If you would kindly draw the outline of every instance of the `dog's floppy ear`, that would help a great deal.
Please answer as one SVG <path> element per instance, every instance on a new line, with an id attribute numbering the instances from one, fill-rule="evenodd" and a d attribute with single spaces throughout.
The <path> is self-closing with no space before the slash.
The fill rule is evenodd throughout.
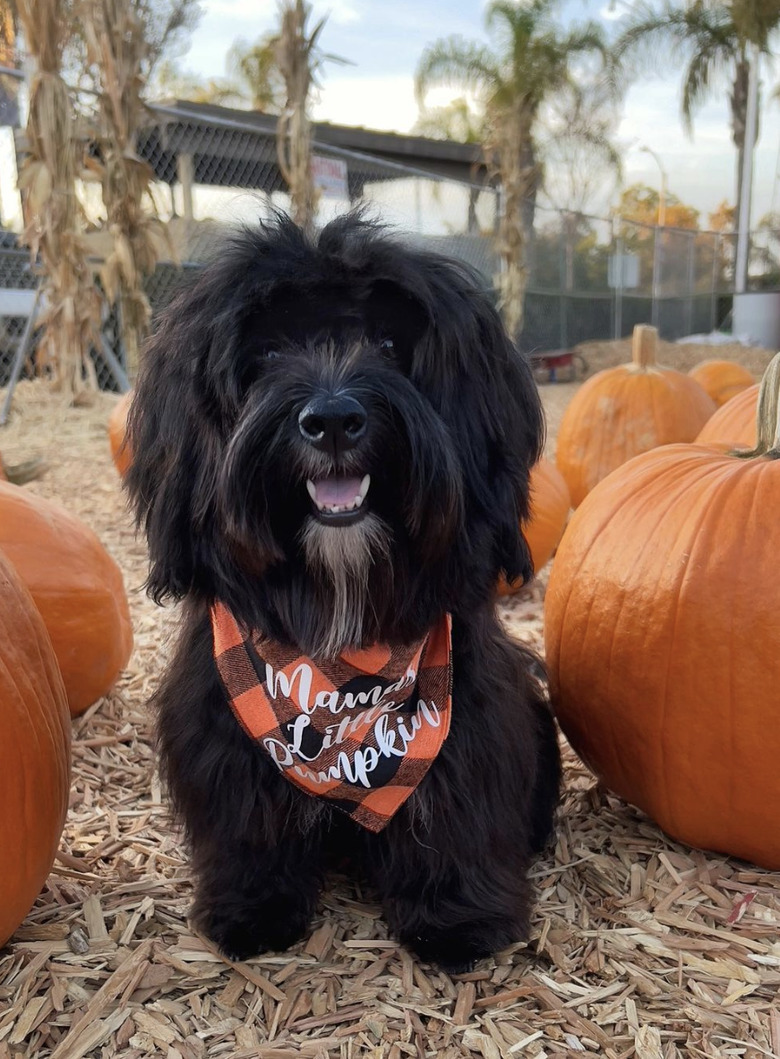
<path id="1" fill-rule="evenodd" d="M 436 256 L 422 254 L 415 297 L 423 303 L 430 323 L 419 345 L 412 368 L 414 379 L 446 422 L 460 451 L 471 518 L 485 523 L 491 533 L 496 570 L 503 570 L 509 580 L 533 577 L 532 561 L 519 525 L 529 516 L 529 471 L 541 455 L 544 438 L 544 420 L 539 394 L 528 362 L 510 340 L 490 297 L 465 266 Z"/>
<path id="2" fill-rule="evenodd" d="M 146 530 L 150 555 L 149 593 L 158 603 L 166 598 L 181 598 L 194 587 L 208 594 L 211 563 L 201 561 L 208 554 L 212 560 L 219 555 L 214 542 L 216 475 L 223 443 L 221 425 L 228 411 L 209 387 L 214 336 L 220 333 L 226 348 L 231 339 L 231 324 L 224 314 L 231 305 L 217 268 L 207 268 L 196 283 L 180 291 L 161 315 L 146 350 L 129 417 L 128 438 L 133 460 L 125 481 L 139 522 Z"/>

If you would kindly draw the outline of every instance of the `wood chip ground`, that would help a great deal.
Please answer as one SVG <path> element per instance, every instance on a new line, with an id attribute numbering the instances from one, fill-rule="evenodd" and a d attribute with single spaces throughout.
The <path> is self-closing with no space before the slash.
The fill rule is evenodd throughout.
<path id="1" fill-rule="evenodd" d="M 30 914 L 0 956 L 0 1059 L 16 1056 L 62 1059 L 212 1059 L 428 1059 L 601 1056 L 611 1059 L 696 1059 L 700 1057 L 780 1058 L 780 875 L 676 844 L 642 814 L 602 791 L 568 749 L 557 845 L 533 869 L 538 901 L 530 940 L 481 963 L 473 973 L 452 977 L 420 963 L 390 940 L 374 898 L 343 878 L 330 881 L 310 937 L 291 951 L 231 966 L 213 952 L 187 925 L 192 886 L 180 838 L 168 818 L 151 747 L 151 719 L 145 703 L 166 657 L 177 616 L 152 604 L 144 597 L 145 547 L 135 536 L 108 452 L 106 419 L 115 398 L 102 394 L 92 408 L 65 410 L 42 383 L 20 385 L 10 426 L 0 433 L 0 450 L 10 463 L 41 452 L 50 464 L 47 476 L 25 488 L 58 499 L 91 525 L 123 568 L 134 618 L 137 647 L 115 691 L 74 722 L 73 783 L 69 817 L 53 872 Z M 545 576 L 500 609 L 512 632 L 540 649 Z M 544 387 L 543 392 L 554 425 L 571 387 Z"/>

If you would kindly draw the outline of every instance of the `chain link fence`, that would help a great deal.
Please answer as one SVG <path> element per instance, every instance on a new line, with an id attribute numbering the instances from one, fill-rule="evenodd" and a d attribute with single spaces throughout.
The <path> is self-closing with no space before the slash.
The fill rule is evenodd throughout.
<path id="1" fill-rule="evenodd" d="M 728 321 L 733 289 L 735 235 L 645 226 L 617 218 L 605 219 L 537 206 L 528 209 L 527 290 L 520 346 L 528 352 L 564 351 L 585 340 L 625 337 L 639 321 L 655 323 L 663 337 L 671 339 L 724 326 Z M 246 120 L 202 114 L 181 104 L 149 107 L 149 119 L 138 139 L 138 151 L 154 170 L 153 207 L 168 225 L 176 260 L 161 262 L 146 286 L 154 311 L 162 306 L 187 272 L 202 266 L 232 227 L 253 223 L 290 204 L 276 158 L 274 119 L 248 113 Z M 320 192 L 318 224 L 360 204 L 410 242 L 464 260 L 482 276 L 486 287 L 493 287 L 500 265 L 494 242 L 502 202 L 496 188 L 448 179 L 423 170 L 317 142 L 313 165 Z M 6 381 L 27 318 L 23 311 L 14 315 L 14 292 L 31 292 L 37 284 L 27 251 L 19 246 L 15 232 L 21 229 L 21 210 L 15 186 L 15 143 L 0 129 L 0 294 L 0 386 Z M 762 231 L 751 239 L 750 287 L 780 286 L 780 231 Z M 89 226 L 88 238 L 97 269 L 111 246 L 98 184 L 82 184 L 78 190 Z M 102 350 L 92 354 L 101 386 L 114 388 L 122 384 Z M 123 361 L 115 313 L 106 309 L 103 342 Z"/>

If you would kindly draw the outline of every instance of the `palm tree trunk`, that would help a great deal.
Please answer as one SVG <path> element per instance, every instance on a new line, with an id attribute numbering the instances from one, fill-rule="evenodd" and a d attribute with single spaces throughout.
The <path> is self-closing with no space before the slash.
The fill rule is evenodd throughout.
<path id="1" fill-rule="evenodd" d="M 468 212 L 467 221 L 467 234 L 472 235 L 478 234 L 479 228 L 477 213 L 477 205 L 481 189 L 477 187 L 472 186 L 469 190 Z"/>
<path id="2" fill-rule="evenodd" d="M 498 237 L 498 251 L 502 269 L 498 277 L 499 303 L 506 327 L 513 340 L 517 340 L 522 326 L 524 296 L 528 277 L 526 255 L 528 233 L 532 231 L 535 190 L 537 175 L 531 137 L 532 115 L 528 107 L 521 105 L 497 117 L 491 141 L 496 158 L 503 196 L 503 208 L 500 219 Z"/>
<path id="3" fill-rule="evenodd" d="M 537 163 L 534 141 L 529 126 L 527 138 L 522 145 L 521 162 L 525 176 L 525 187 L 521 209 L 525 243 L 525 266 L 528 277 L 533 276 L 535 268 L 536 242 L 535 237 L 535 218 L 536 202 L 539 185 L 539 167 Z"/>
<path id="4" fill-rule="evenodd" d="M 741 200 L 742 184 L 742 176 L 744 169 L 744 156 L 747 127 L 747 108 L 750 68 L 749 60 L 743 49 L 736 65 L 734 80 L 729 100 L 731 113 L 732 139 L 737 150 L 736 195 L 735 203 L 738 211 Z"/>

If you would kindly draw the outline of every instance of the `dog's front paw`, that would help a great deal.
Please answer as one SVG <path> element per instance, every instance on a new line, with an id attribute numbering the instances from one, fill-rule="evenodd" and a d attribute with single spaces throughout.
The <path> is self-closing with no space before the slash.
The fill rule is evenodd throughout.
<path id="1" fill-rule="evenodd" d="M 312 915 L 308 909 L 302 910 L 297 902 L 285 897 L 276 897 L 243 910 L 226 910 L 218 906 L 208 909 L 196 908 L 193 913 L 194 924 L 219 950 L 229 961 L 240 962 L 259 955 L 267 951 L 284 951 L 301 939 L 305 935 Z"/>
<path id="2" fill-rule="evenodd" d="M 471 971 L 478 959 L 491 955 L 492 951 L 489 945 L 471 943 L 458 936 L 458 931 L 431 931 L 402 938 L 403 943 L 422 960 L 429 963 L 450 974 L 459 974 Z"/>
<path id="3" fill-rule="evenodd" d="M 400 940 L 422 960 L 430 963 L 450 974 L 461 974 L 470 972 L 479 960 L 493 955 L 513 942 L 512 932 L 504 928 L 497 928 L 494 923 L 476 922 L 443 929 L 426 928 L 421 931 L 402 935 Z"/>

